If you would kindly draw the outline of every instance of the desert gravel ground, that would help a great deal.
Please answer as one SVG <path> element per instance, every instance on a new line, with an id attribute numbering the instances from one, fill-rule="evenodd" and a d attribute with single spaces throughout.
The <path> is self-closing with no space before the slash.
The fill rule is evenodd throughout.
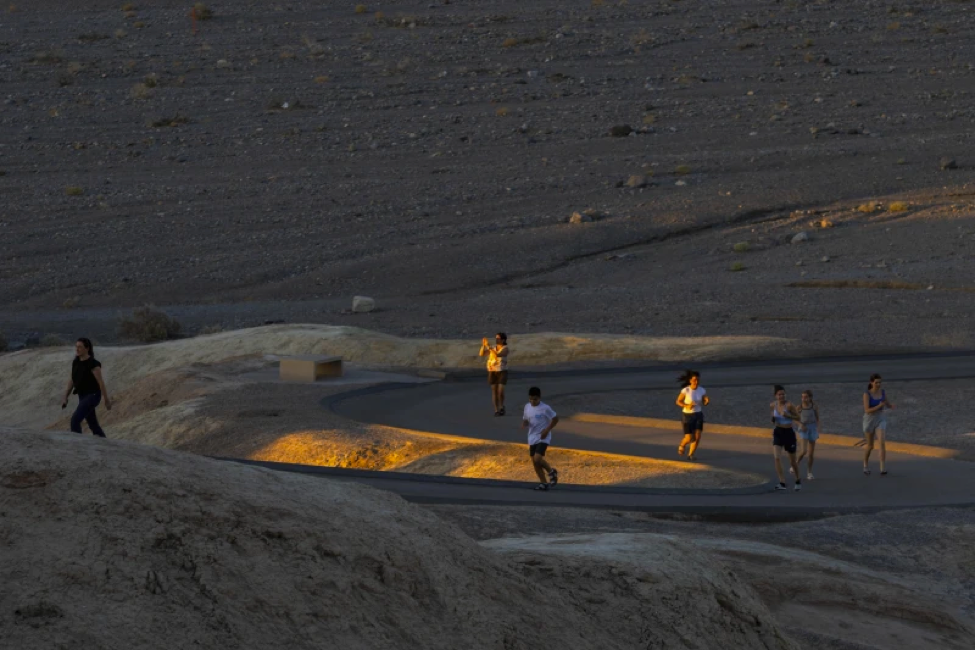
<path id="1" fill-rule="evenodd" d="M 397 334 L 478 337 L 495 329 L 683 334 L 769 334 L 846 346 L 970 347 L 973 207 L 972 92 L 975 87 L 975 13 L 968 2 L 787 2 L 748 0 L 561 3 L 466 0 L 447 4 L 410 1 L 353 6 L 297 0 L 273 3 L 212 3 L 213 15 L 192 35 L 185 1 L 163 0 L 122 12 L 118 1 L 17 3 L 0 16 L 0 229 L 5 247 L 0 263 L 0 326 L 14 344 L 35 332 L 113 340 L 116 314 L 148 301 L 169 307 L 192 332 L 207 325 L 246 326 L 273 320 L 350 323 Z M 346 314 L 353 294 L 373 295 L 381 309 L 361 317 Z M 788 286 L 798 282 L 866 283 L 843 289 Z M 565 223 L 573 211 L 595 210 L 592 223 Z M 882 202 L 872 213 L 854 210 L 870 201 Z M 630 136 L 612 137 L 613 127 L 629 127 Z M 786 244 L 803 231 L 809 241 Z"/>

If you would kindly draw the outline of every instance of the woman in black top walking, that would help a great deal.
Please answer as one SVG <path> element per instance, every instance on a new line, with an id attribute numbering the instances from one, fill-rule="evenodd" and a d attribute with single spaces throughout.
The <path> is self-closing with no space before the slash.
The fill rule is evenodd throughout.
<path id="1" fill-rule="evenodd" d="M 79 338 L 75 345 L 76 356 L 72 364 L 71 378 L 68 382 L 62 404 L 62 409 L 66 408 L 69 397 L 73 392 L 79 396 L 79 404 L 72 417 L 70 427 L 72 432 L 82 434 L 81 423 L 84 419 L 95 436 L 106 437 L 97 419 L 96 408 L 104 397 L 106 409 L 111 410 L 111 402 L 101 372 L 101 363 L 93 357 L 93 345 L 88 338 Z"/>

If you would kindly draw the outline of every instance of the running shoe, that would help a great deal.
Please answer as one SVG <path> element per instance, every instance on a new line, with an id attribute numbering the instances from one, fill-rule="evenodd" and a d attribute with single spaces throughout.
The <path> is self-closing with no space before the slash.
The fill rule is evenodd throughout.
<path id="1" fill-rule="evenodd" d="M 505 408 L 503 407 L 499 410 L 498 415 L 501 416 L 505 416 L 506 414 Z"/>
<path id="2" fill-rule="evenodd" d="M 795 492 L 801 491 L 801 482 L 797 481 L 795 484 L 794 489 Z"/>
<path id="3" fill-rule="evenodd" d="M 790 466 L 788 470 L 790 475 L 795 475 L 795 473 L 792 467 Z"/>
<path id="4" fill-rule="evenodd" d="M 778 491 L 786 491 L 787 487 L 785 483 L 779 483 L 779 484 L 775 486 L 775 490 Z"/>
<path id="5" fill-rule="evenodd" d="M 534 489 L 538 491 L 545 491 L 549 490 L 549 484 L 545 483 L 539 483 Z"/>
<path id="6" fill-rule="evenodd" d="M 808 472 L 806 478 L 808 480 L 813 480 L 814 478 L 813 474 L 810 472 Z"/>
<path id="7" fill-rule="evenodd" d="M 548 474 L 552 487 L 558 483 L 558 473 L 557 469 L 553 468 Z"/>

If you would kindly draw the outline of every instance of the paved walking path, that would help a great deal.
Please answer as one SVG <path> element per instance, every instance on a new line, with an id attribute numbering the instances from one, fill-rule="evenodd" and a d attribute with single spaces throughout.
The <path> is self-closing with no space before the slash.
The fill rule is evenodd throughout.
<path id="1" fill-rule="evenodd" d="M 862 450 L 841 439 L 841 444 L 818 445 L 814 481 L 803 481 L 802 493 L 772 491 L 774 475 L 770 431 L 767 440 L 753 435 L 709 434 L 706 425 L 699 463 L 767 476 L 770 483 L 746 490 L 665 490 L 562 485 L 546 493 L 528 489 L 534 484 L 285 466 L 276 468 L 322 474 L 364 482 L 420 502 L 555 505 L 701 513 L 709 516 L 760 520 L 909 507 L 975 505 L 975 462 L 888 451 L 888 476 L 880 477 L 875 450 L 872 477 L 862 475 Z M 522 374 L 513 368 L 507 395 L 512 406 L 507 417 L 496 418 L 491 415 L 488 388 L 482 375 L 421 385 L 387 384 L 326 399 L 325 405 L 341 415 L 371 423 L 499 441 L 524 443 L 524 434 L 519 427 L 520 405 L 529 385 L 542 384 L 547 402 L 557 404 L 561 395 L 624 390 L 662 388 L 674 390 L 677 367 L 578 370 Z M 729 364 L 696 364 L 707 375 L 707 387 L 713 392 L 723 386 L 766 385 L 772 380 L 788 384 L 862 382 L 870 372 L 880 372 L 888 383 L 921 379 L 975 378 L 975 354 L 942 355 Z M 575 420 L 564 419 L 556 430 L 555 444 L 559 447 L 677 460 L 675 450 L 682 434 L 672 429 Z"/>

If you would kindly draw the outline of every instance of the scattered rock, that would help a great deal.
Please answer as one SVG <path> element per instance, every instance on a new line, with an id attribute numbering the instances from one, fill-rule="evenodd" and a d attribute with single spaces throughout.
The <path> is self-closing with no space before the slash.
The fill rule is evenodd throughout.
<path id="1" fill-rule="evenodd" d="M 216 67 L 220 69 L 228 69 L 232 68 L 232 64 L 225 59 L 221 59 L 216 62 Z"/>
<path id="2" fill-rule="evenodd" d="M 569 224 L 578 224 L 591 222 L 594 220 L 593 217 L 587 214 L 578 212 L 574 212 L 569 219 Z"/>
<path id="3" fill-rule="evenodd" d="M 831 258 L 828 256 L 823 256 L 820 261 L 826 263 L 831 261 Z"/>
<path id="4" fill-rule="evenodd" d="M 375 301 L 373 298 L 362 296 L 356 296 L 353 298 L 352 309 L 353 313 L 365 313 L 373 311 L 375 308 Z"/>
<path id="5" fill-rule="evenodd" d="M 940 160 L 940 170 L 952 170 L 957 169 L 957 164 L 955 160 L 950 158 L 945 157 Z"/>
<path id="6" fill-rule="evenodd" d="M 810 237 L 806 232 L 800 232 L 791 238 L 791 243 L 794 244 L 809 241 Z"/>
<path id="7" fill-rule="evenodd" d="M 617 125 L 610 128 L 609 135 L 612 137 L 626 137 L 630 135 L 633 131 L 632 127 L 628 125 Z"/>
<path id="8" fill-rule="evenodd" d="M 648 180 L 646 176 L 641 174 L 631 176 L 626 183 L 627 186 L 631 188 L 645 188 L 648 184 Z"/>

